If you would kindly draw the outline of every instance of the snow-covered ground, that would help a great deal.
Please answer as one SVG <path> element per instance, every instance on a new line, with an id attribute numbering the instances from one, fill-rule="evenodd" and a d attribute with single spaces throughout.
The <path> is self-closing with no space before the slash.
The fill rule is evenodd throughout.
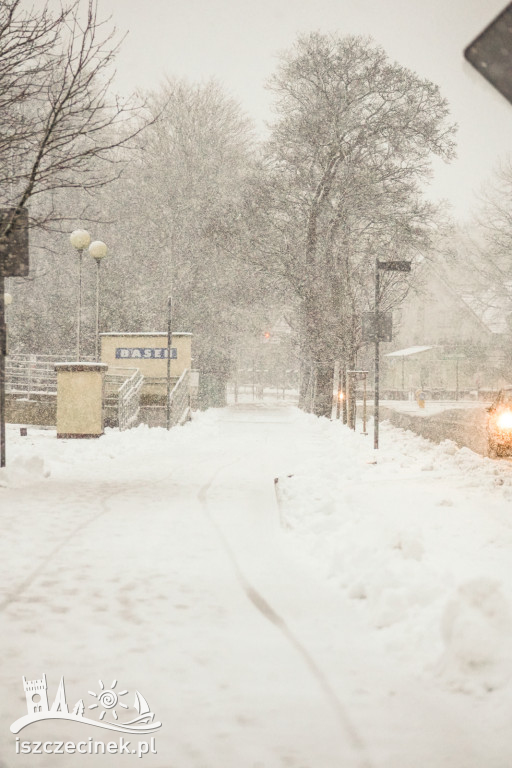
<path id="1" fill-rule="evenodd" d="M 512 763 L 512 566 L 512 462 L 488 460 L 448 442 L 437 445 L 383 424 L 379 452 L 372 451 L 372 440 L 333 422 L 308 416 L 289 406 L 245 404 L 197 415 L 191 424 L 168 432 L 144 427 L 122 433 L 111 431 L 97 441 L 57 441 L 54 431 L 30 429 L 26 438 L 13 426 L 8 429 L 8 467 L 0 472 L 1 539 L 0 543 L 2 644 L 0 758 L 1 768 L 85 764 L 121 766 L 140 759 L 135 755 L 17 755 L 9 725 L 27 712 L 21 676 L 32 680 L 46 673 L 51 703 L 63 674 L 70 708 L 82 697 L 87 708 L 101 680 L 132 692 L 140 690 L 163 727 L 155 734 L 157 752 L 142 758 L 152 768 L 473 768 L 508 768 Z M 31 741 L 102 738 L 81 724 L 48 719 L 28 726 L 17 736 Z"/>

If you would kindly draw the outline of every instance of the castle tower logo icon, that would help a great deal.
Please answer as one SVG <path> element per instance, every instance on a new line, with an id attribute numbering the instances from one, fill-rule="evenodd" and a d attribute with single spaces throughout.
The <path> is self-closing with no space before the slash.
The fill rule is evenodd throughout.
<path id="1" fill-rule="evenodd" d="M 51 706 L 49 704 L 46 674 L 40 679 L 28 680 L 23 676 L 23 683 L 28 713 L 15 721 L 10 728 L 11 732 L 16 734 L 32 723 L 43 720 L 56 719 L 69 720 L 87 725 L 124 733 L 141 734 L 153 733 L 160 728 L 162 724 L 154 721 L 154 715 L 145 699 L 139 691 L 135 690 L 133 708 L 129 704 L 129 693 L 128 689 L 118 690 L 117 679 L 107 688 L 101 679 L 95 691 L 88 691 L 88 696 L 78 700 L 70 713 L 67 702 L 64 677 L 61 677 L 54 700 Z M 131 709 L 135 710 L 135 718 L 127 712 Z"/>
<path id="2" fill-rule="evenodd" d="M 40 680 L 27 681 L 25 677 L 23 677 L 23 681 L 27 704 L 27 709 L 29 714 L 40 713 L 38 712 L 48 711 L 48 705 L 47 688 L 46 675 L 44 674 L 42 679 Z"/>

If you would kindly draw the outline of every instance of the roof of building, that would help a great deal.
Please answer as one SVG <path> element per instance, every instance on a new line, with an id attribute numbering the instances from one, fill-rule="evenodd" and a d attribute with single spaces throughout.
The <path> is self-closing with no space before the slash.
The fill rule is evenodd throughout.
<path id="1" fill-rule="evenodd" d="M 384 355 L 386 357 L 403 357 L 417 354 L 425 352 L 434 348 L 433 346 L 415 346 L 395 351 Z"/>
<path id="2" fill-rule="evenodd" d="M 481 321 L 492 334 L 501 334 L 509 332 L 509 327 L 507 319 L 511 312 L 511 297 L 509 291 L 508 286 L 504 285 L 500 294 L 496 291 L 491 289 L 478 293 L 462 295 L 461 299 L 473 312 Z"/>
<path id="3" fill-rule="evenodd" d="M 109 332 L 101 333 L 98 335 L 108 337 L 143 337 L 150 336 L 167 337 L 167 332 L 153 331 L 155 332 Z M 193 333 L 188 332 L 172 331 L 172 336 L 193 336 Z"/>

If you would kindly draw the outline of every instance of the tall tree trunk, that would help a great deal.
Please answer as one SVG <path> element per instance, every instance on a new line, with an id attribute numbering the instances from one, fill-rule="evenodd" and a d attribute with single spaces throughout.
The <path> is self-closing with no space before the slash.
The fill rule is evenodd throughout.
<path id="1" fill-rule="evenodd" d="M 347 368 L 345 361 L 341 364 L 343 365 L 342 373 L 343 385 L 342 383 L 344 397 L 342 403 L 342 420 L 344 425 L 346 425 L 348 421 L 347 400 L 347 376 L 346 372 Z"/>
<path id="2" fill-rule="evenodd" d="M 357 382 L 354 375 L 347 376 L 347 396 L 348 404 L 347 423 L 350 429 L 355 429 L 356 413 L 356 396 Z M 347 366 L 347 370 L 352 371 L 356 369 L 356 351 L 353 343 L 351 343 L 349 347 Z"/>
<path id="3" fill-rule="evenodd" d="M 299 406 L 305 410 L 311 410 L 316 415 L 331 418 L 333 403 L 334 373 L 335 365 L 335 350 L 330 348 L 329 342 L 325 338 L 324 320 L 320 298 L 312 293 L 303 302 L 301 310 L 301 353 L 304 373 L 301 390 Z M 311 396 L 314 392 L 313 402 L 311 404 Z"/>
<path id="4" fill-rule="evenodd" d="M 312 397 L 314 372 L 310 362 L 301 358 L 300 369 L 299 403 L 299 408 L 307 412 L 311 410 Z"/>
<path id="5" fill-rule="evenodd" d="M 317 365 L 316 390 L 316 394 L 313 411 L 315 415 L 331 418 L 333 405 L 333 394 L 335 369 L 334 362 L 322 362 Z"/>

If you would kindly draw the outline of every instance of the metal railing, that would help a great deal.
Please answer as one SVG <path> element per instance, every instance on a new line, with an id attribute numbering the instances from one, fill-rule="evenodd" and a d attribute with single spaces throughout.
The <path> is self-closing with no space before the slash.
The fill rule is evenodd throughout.
<path id="1" fill-rule="evenodd" d="M 57 396 L 57 374 L 54 363 L 67 362 L 73 358 L 73 354 L 59 355 L 14 354 L 6 357 L 6 392 L 14 397 L 37 395 Z M 140 407 L 140 393 L 145 380 L 138 368 L 120 368 L 111 373 L 107 373 L 105 377 L 104 402 L 107 421 L 110 413 L 112 424 L 124 431 L 137 423 Z M 89 362 L 94 361 L 92 357 L 83 357 L 83 361 Z"/>
<path id="2" fill-rule="evenodd" d="M 144 378 L 139 369 L 127 368 L 129 369 L 117 369 L 116 373 L 108 373 L 105 377 L 105 410 L 114 410 L 117 417 L 114 422 L 121 431 L 135 426 L 138 420 L 140 409 L 140 393 L 144 382 Z"/>
<path id="3" fill-rule="evenodd" d="M 190 369 L 185 369 L 171 391 L 169 397 L 169 426 L 172 427 L 180 424 L 184 424 L 191 417 L 190 398 Z"/>
<path id="4" fill-rule="evenodd" d="M 295 369 L 240 368 L 235 371 L 232 379 L 228 382 L 227 389 L 228 396 L 236 403 L 241 399 L 246 401 L 252 397 L 252 401 L 279 400 L 294 402 L 298 401 L 299 385 L 299 371 Z"/>
<path id="5" fill-rule="evenodd" d="M 57 391 L 57 374 L 54 367 L 55 363 L 68 361 L 73 359 L 73 355 L 57 355 L 11 354 L 6 357 L 5 374 L 6 392 L 13 395 L 48 394 L 55 395 Z M 83 359 L 89 361 L 93 359 L 88 357 Z"/>

